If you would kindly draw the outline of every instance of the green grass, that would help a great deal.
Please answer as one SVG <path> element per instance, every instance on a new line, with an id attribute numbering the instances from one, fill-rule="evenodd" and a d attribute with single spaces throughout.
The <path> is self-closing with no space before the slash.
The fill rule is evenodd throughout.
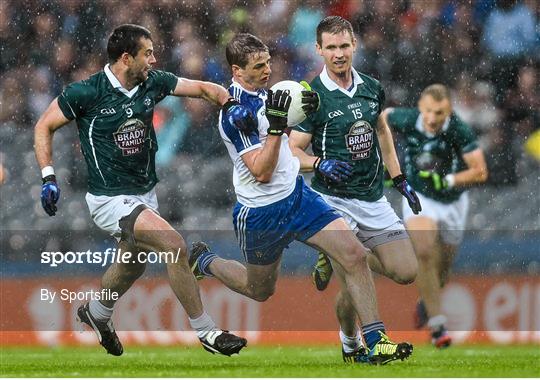
<path id="1" fill-rule="evenodd" d="M 231 358 L 209 354 L 198 347 L 138 347 L 128 346 L 122 357 L 107 356 L 100 347 L 80 348 L 0 348 L 0 376 L 5 377 L 536 377 L 540 376 L 540 346 L 459 346 L 440 351 L 426 345 L 416 347 L 413 355 L 408 361 L 391 363 L 385 366 L 349 365 L 342 364 L 340 349 L 336 346 L 296 347 L 248 347 L 240 355 Z"/>

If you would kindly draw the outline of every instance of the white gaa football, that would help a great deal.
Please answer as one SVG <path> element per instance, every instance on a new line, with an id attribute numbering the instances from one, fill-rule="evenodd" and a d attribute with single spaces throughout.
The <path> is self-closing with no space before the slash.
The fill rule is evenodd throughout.
<path id="1" fill-rule="evenodd" d="M 294 126 L 299 124 L 305 120 L 306 116 L 302 108 L 302 93 L 305 89 L 302 85 L 297 82 L 289 80 L 285 80 L 277 83 L 272 86 L 271 89 L 274 92 L 278 90 L 288 90 L 292 99 L 288 114 L 287 124 L 289 127 Z"/>

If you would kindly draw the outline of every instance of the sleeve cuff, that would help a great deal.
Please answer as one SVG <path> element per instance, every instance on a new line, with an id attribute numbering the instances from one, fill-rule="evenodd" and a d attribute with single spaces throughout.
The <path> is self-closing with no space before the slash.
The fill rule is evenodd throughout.
<path id="1" fill-rule="evenodd" d="M 55 175 L 54 168 L 51 166 L 46 166 L 41 170 L 42 178 L 44 178 L 50 175 Z"/>
<path id="2" fill-rule="evenodd" d="M 455 175 L 453 174 L 449 174 L 445 176 L 444 179 L 446 182 L 448 190 L 449 189 L 453 188 L 455 185 Z"/>

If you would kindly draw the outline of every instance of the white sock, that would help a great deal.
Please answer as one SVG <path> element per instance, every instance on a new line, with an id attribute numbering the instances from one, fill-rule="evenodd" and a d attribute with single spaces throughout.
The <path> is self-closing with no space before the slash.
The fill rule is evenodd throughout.
<path id="1" fill-rule="evenodd" d="M 342 345 L 344 352 L 349 353 L 353 352 L 357 350 L 362 346 L 362 342 L 360 338 L 359 332 L 356 333 L 356 336 L 351 337 L 344 334 L 342 330 L 339 331 L 339 336 L 342 343 Z"/>
<path id="2" fill-rule="evenodd" d="M 439 314 L 441 315 L 434 316 L 429 319 L 427 324 L 430 329 L 430 330 L 434 331 L 438 330 L 447 323 L 447 318 L 443 315 Z"/>
<path id="3" fill-rule="evenodd" d="M 90 313 L 96 320 L 103 321 L 108 321 L 111 317 L 113 313 L 113 308 L 109 308 L 105 306 L 100 302 L 96 300 L 91 300 L 89 303 L 89 309 Z"/>
<path id="4" fill-rule="evenodd" d="M 194 319 L 189 318 L 190 326 L 191 324 L 192 329 L 196 331 L 198 337 L 202 339 L 211 331 L 218 330 L 214 322 L 210 316 L 204 311 L 202 315 Z"/>

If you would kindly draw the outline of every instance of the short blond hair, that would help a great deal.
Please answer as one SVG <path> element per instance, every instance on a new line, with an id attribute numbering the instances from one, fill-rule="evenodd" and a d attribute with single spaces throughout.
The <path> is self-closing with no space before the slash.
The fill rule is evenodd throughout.
<path id="1" fill-rule="evenodd" d="M 451 99 L 450 91 L 449 90 L 445 85 L 441 84 L 432 84 L 424 89 L 421 94 L 421 98 L 427 95 L 430 95 L 435 101 L 439 102 L 446 99 L 450 101 Z"/>

